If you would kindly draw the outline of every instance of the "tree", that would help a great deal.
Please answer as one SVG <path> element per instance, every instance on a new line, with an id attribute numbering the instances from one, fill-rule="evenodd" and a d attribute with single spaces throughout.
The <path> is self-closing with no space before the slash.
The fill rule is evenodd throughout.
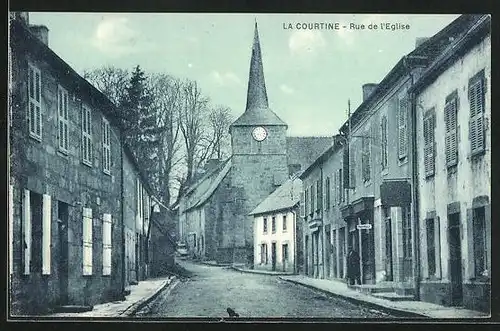
<path id="1" fill-rule="evenodd" d="M 122 101 L 124 100 L 126 92 L 125 87 L 129 80 L 129 72 L 126 70 L 110 66 L 103 66 L 105 67 L 89 70 L 85 70 L 84 77 L 86 79 L 94 86 L 110 99 L 115 105 L 119 106 Z"/>
<path id="2" fill-rule="evenodd" d="M 214 108 L 213 108 L 209 115 L 209 119 L 210 129 L 212 132 L 212 142 L 213 150 L 211 154 L 216 156 L 218 159 L 222 159 L 228 151 L 229 143 L 228 139 L 229 137 L 229 133 L 228 129 L 232 121 L 231 110 L 227 107 L 220 105 Z"/>

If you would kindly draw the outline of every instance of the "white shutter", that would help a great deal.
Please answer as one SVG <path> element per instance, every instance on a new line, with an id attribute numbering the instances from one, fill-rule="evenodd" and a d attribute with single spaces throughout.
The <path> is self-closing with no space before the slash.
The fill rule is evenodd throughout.
<path id="1" fill-rule="evenodd" d="M 103 217 L 103 275 L 111 275 L 111 266 L 112 238 L 112 221 L 111 214 L 104 214 Z"/>
<path id="2" fill-rule="evenodd" d="M 92 275 L 92 229 L 93 225 L 92 218 L 92 209 L 88 208 L 83 208 L 83 268 L 83 275 Z"/>
<path id="3" fill-rule="evenodd" d="M 11 183 L 9 191 L 9 270 L 10 274 L 13 274 L 13 226 L 14 224 L 13 219 L 14 215 L 13 200 L 13 186 Z"/>
<path id="4" fill-rule="evenodd" d="M 44 194 L 43 196 L 43 200 L 42 233 L 42 274 L 49 275 L 51 271 L 51 209 L 51 196 Z"/>
<path id="5" fill-rule="evenodd" d="M 23 207 L 24 243 L 23 248 L 24 246 L 24 274 L 26 275 L 30 274 L 31 254 L 31 226 L 32 228 L 31 219 L 30 190 L 24 190 Z"/>
<path id="6" fill-rule="evenodd" d="M 400 160 L 407 156 L 407 113 L 408 101 L 407 97 L 402 98 L 404 99 L 399 100 L 398 115 L 398 153 Z"/>

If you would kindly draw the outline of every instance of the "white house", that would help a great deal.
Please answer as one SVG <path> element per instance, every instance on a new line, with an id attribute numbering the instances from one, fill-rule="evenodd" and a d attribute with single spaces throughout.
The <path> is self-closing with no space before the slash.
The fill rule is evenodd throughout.
<path id="1" fill-rule="evenodd" d="M 298 178 L 291 178 L 286 181 L 258 205 L 250 214 L 254 216 L 254 269 L 282 272 L 296 273 L 300 249 L 296 249 L 301 246 L 301 239 L 300 222 L 296 221 L 299 215 L 299 209 L 300 193 L 302 189 L 302 181 Z"/>

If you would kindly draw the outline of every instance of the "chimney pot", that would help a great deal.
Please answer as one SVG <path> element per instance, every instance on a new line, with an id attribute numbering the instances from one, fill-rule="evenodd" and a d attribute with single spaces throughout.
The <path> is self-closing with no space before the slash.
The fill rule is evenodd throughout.
<path id="1" fill-rule="evenodd" d="M 46 45 L 48 46 L 48 37 L 49 29 L 44 25 L 31 25 L 30 27 L 30 31 L 40 40 Z"/>
<path id="2" fill-rule="evenodd" d="M 363 102 L 371 95 L 376 88 L 378 84 L 372 83 L 367 83 L 362 86 L 363 96 Z"/>
<path id="3" fill-rule="evenodd" d="M 415 43 L 415 48 L 417 48 L 423 43 L 429 39 L 428 37 L 417 37 Z"/>

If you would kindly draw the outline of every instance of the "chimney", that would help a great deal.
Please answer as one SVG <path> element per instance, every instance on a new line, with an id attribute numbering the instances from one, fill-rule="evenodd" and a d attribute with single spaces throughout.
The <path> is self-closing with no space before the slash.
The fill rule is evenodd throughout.
<path id="1" fill-rule="evenodd" d="M 208 172 L 217 167 L 220 163 L 219 159 L 211 159 L 207 161 L 204 167 L 204 172 Z"/>
<path id="2" fill-rule="evenodd" d="M 377 84 L 373 83 L 368 83 L 363 85 L 362 84 L 363 96 L 363 103 L 369 97 L 376 88 L 377 86 Z"/>
<path id="3" fill-rule="evenodd" d="M 420 37 L 416 38 L 415 44 L 415 48 L 417 48 L 423 43 L 429 39 L 428 37 Z"/>
<path id="4" fill-rule="evenodd" d="M 29 27 L 31 32 L 40 40 L 46 45 L 48 46 L 48 34 L 49 30 L 46 26 L 42 25 L 30 25 Z"/>

